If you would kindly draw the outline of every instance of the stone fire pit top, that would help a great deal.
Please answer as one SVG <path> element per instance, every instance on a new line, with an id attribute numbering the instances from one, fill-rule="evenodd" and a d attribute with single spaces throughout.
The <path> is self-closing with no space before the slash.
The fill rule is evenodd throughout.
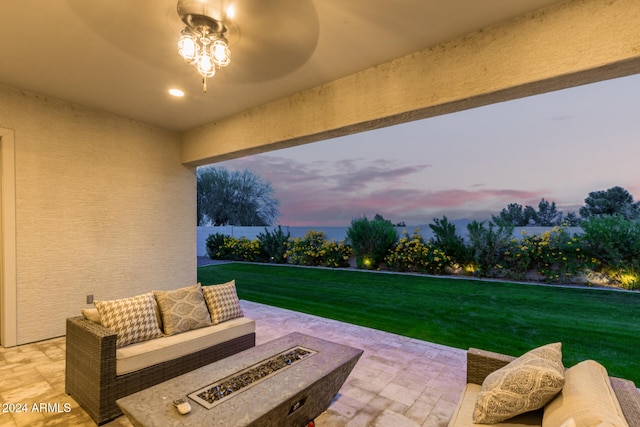
<path id="1" fill-rule="evenodd" d="M 336 368 L 361 355 L 362 350 L 295 332 L 274 340 L 252 348 L 118 400 L 117 403 L 134 425 L 150 426 L 193 425 L 216 425 L 220 422 L 225 422 L 224 427 L 241 426 L 248 425 L 275 406 L 310 387 L 320 379 L 332 373 Z M 248 368 L 264 360 L 296 346 L 301 346 L 318 352 L 311 357 L 305 359 L 267 380 L 258 383 L 209 410 L 186 397 L 195 391 Z M 191 405 L 191 413 L 181 416 L 173 405 L 173 401 L 179 398 L 185 398 Z"/>

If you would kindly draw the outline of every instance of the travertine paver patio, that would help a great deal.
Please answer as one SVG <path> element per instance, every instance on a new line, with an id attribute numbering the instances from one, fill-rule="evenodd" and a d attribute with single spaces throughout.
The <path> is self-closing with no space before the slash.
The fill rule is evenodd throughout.
<path id="1" fill-rule="evenodd" d="M 297 331 L 363 349 L 364 353 L 330 408 L 316 420 L 317 427 L 401 427 L 446 426 L 465 383 L 465 351 L 327 319 L 242 300 L 241 304 L 246 316 L 256 319 L 257 345 L 294 331 Z M 64 337 L 8 349 L 0 349 L 0 403 L 24 403 L 29 411 L 22 413 L 0 413 L 0 427 L 17 426 L 75 426 L 94 425 L 91 419 L 64 391 Z M 123 415 L 105 426 L 130 426 L 128 420 Z M 44 410 L 38 412 L 32 411 L 34 403 Z"/>

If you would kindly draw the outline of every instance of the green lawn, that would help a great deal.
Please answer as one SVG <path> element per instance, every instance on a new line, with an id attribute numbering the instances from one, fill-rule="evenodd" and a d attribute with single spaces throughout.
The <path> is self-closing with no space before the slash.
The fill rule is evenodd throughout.
<path id="1" fill-rule="evenodd" d="M 611 375 L 630 379 L 640 386 L 640 293 L 621 292 L 583 288 L 567 288 L 449 278 L 437 278 L 409 275 L 255 264 L 232 263 L 198 268 L 198 279 L 203 285 L 216 284 L 235 279 L 239 298 L 348 322 L 458 348 L 476 347 L 517 356 L 534 347 L 551 342 L 562 341 L 565 366 L 570 366 L 589 357 L 605 365 Z"/>

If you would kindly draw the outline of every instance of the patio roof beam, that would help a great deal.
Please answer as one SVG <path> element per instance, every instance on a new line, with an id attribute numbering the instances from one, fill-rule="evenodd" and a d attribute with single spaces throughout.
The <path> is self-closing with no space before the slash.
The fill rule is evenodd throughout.
<path id="1" fill-rule="evenodd" d="M 182 136 L 182 162 L 191 165 L 201 165 L 350 134 L 556 90 L 633 74 L 640 73 L 640 3 L 636 0 L 622 0 L 606 2 L 599 0 L 570 0 L 442 44 L 284 98 L 186 132 Z"/>

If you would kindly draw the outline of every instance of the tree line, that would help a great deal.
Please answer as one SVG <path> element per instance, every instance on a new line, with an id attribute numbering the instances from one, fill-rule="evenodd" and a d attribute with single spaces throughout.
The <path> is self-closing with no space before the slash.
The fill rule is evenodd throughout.
<path id="1" fill-rule="evenodd" d="M 627 190 L 619 186 L 615 186 L 606 190 L 590 192 L 585 201 L 585 205 L 579 209 L 580 218 L 575 212 L 569 212 L 566 216 L 558 210 L 555 202 L 550 202 L 542 198 L 538 205 L 538 209 L 528 205 L 524 207 L 517 203 L 511 203 L 497 215 L 492 215 L 493 222 L 498 225 L 529 226 L 556 226 L 560 225 L 573 226 L 579 226 L 582 221 L 593 217 L 616 216 L 629 220 L 640 219 L 640 202 L 634 202 L 633 197 Z"/>
<path id="2" fill-rule="evenodd" d="M 221 226 L 225 225 L 246 226 L 267 226 L 276 224 L 280 215 L 279 202 L 275 197 L 271 183 L 264 180 L 256 174 L 248 170 L 238 171 L 230 171 L 222 167 L 207 166 L 197 169 L 197 226 Z M 564 213 L 557 208 L 556 203 L 542 198 L 537 207 L 515 203 L 510 203 L 496 215 L 492 215 L 492 223 L 501 226 L 579 226 L 581 222 L 592 217 L 615 216 L 628 220 L 640 220 L 640 202 L 635 202 L 632 195 L 619 185 L 606 190 L 590 192 L 585 199 L 585 204 L 579 210 L 579 216 L 574 212 Z"/>

